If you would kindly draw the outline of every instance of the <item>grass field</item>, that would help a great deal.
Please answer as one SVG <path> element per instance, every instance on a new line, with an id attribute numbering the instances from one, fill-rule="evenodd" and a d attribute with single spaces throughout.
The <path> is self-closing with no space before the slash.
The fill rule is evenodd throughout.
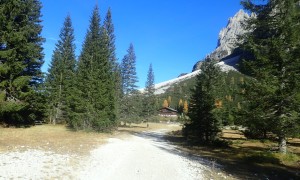
<path id="1" fill-rule="evenodd" d="M 38 149 L 47 151 L 51 151 L 62 154 L 66 153 L 70 153 L 85 154 L 96 147 L 100 145 L 105 143 L 108 138 L 113 137 L 126 138 L 127 134 L 148 130 L 163 129 L 174 130 L 178 130 L 178 126 L 173 127 L 163 123 L 149 123 L 149 128 L 145 122 L 140 124 L 132 124 L 131 127 L 120 127 L 119 130 L 112 133 L 111 134 L 103 133 L 86 132 L 82 131 L 75 132 L 63 125 L 41 125 L 35 126 L 28 128 L 4 128 L 0 127 L 0 152 L 13 151 L 24 151 L 28 149 Z"/>
<path id="2" fill-rule="evenodd" d="M 109 137 L 111 134 L 106 134 L 86 132 L 75 132 L 62 125 L 55 125 L 57 126 L 49 125 L 41 125 L 28 128 L 0 128 L 0 152 L 11 151 L 20 151 L 28 149 L 38 149 L 47 151 L 51 151 L 62 154 L 67 153 L 74 153 L 83 154 L 96 147 L 101 144 L 105 143 L 105 139 Z"/>

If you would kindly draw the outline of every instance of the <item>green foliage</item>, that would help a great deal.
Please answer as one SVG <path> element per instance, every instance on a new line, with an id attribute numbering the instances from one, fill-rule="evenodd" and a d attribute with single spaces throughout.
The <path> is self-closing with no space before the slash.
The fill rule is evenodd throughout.
<path id="1" fill-rule="evenodd" d="M 120 118 L 119 117 L 120 111 L 120 106 L 122 93 L 122 89 L 121 85 L 122 81 L 120 66 L 118 62 L 117 62 L 115 42 L 116 38 L 114 32 L 114 25 L 112 20 L 112 16 L 111 9 L 109 8 L 106 14 L 106 16 L 104 20 L 104 24 L 103 27 L 105 30 L 106 31 L 108 40 L 107 41 L 108 48 L 109 64 L 110 62 L 112 68 L 113 78 L 112 82 L 114 82 L 115 98 L 115 107 L 116 119 Z"/>
<path id="2" fill-rule="evenodd" d="M 36 95 L 37 88 L 43 80 L 41 69 L 43 62 L 42 44 L 44 40 L 41 36 L 42 27 L 41 24 L 40 15 L 41 4 L 38 0 L 10 1 L 5 0 L 0 2 L 0 51 L 0 92 L 1 96 L 0 121 L 5 121 L 6 123 L 18 126 L 22 124 L 32 124 L 34 119 L 39 118 L 43 118 L 43 111 L 33 107 L 38 105 L 33 104 L 37 100 L 33 97 Z"/>
<path id="3" fill-rule="evenodd" d="M 100 16 L 98 7 L 96 6 L 93 12 L 90 22 L 90 26 L 87 33 L 79 60 L 77 72 L 72 91 L 73 92 L 69 99 L 70 105 L 69 121 L 70 126 L 77 130 L 79 129 L 101 131 L 106 131 L 114 128 L 116 119 L 116 104 L 115 97 L 116 97 L 112 63 L 110 62 L 109 37 L 106 29 L 100 26 Z"/>
<path id="4" fill-rule="evenodd" d="M 71 20 L 70 16 L 66 16 L 64 24 L 59 36 L 60 38 L 57 43 L 55 49 L 53 53 L 52 60 L 48 72 L 49 72 L 46 79 L 46 88 L 48 96 L 48 115 L 51 123 L 55 124 L 63 122 L 67 120 L 68 109 L 69 105 L 69 101 L 68 100 L 72 93 L 72 86 L 74 86 L 74 79 L 76 62 L 75 57 L 75 44 L 74 31 Z"/>
<path id="5" fill-rule="evenodd" d="M 143 98 L 142 102 L 143 101 L 142 105 L 143 109 L 142 113 L 144 117 L 148 117 L 153 116 L 157 114 L 156 99 L 156 97 L 154 93 L 155 91 L 154 77 L 154 73 L 152 68 L 152 64 L 150 64 L 147 76 L 147 80 L 145 84 L 145 90 Z"/>
<path id="6" fill-rule="evenodd" d="M 220 98 L 219 93 L 221 90 L 223 85 L 222 81 L 221 71 L 219 67 L 215 65 L 215 63 L 211 61 L 205 61 L 201 68 L 201 72 L 197 77 L 197 83 L 190 100 L 190 106 L 188 115 L 190 118 L 190 122 L 186 123 L 184 129 L 183 128 L 184 134 L 188 137 L 197 137 L 198 141 L 203 142 L 211 142 L 215 140 L 217 134 L 220 130 L 221 123 L 219 119 L 218 113 L 219 109 L 217 109 L 215 105 L 215 101 Z"/>
<path id="7" fill-rule="evenodd" d="M 140 118 L 139 118 L 142 114 L 142 97 L 140 93 L 137 89 L 136 83 L 138 82 L 137 76 L 136 73 L 136 57 L 133 45 L 131 43 L 128 49 L 127 53 L 122 60 L 121 66 L 122 88 L 123 93 L 122 94 L 120 110 L 120 120 L 125 122 L 131 123 L 137 121 L 139 121 Z"/>
<path id="8" fill-rule="evenodd" d="M 130 44 L 129 49 L 128 47 L 127 53 L 122 60 L 121 66 L 122 80 L 122 86 L 123 94 L 125 95 L 129 95 L 137 89 L 137 85 L 135 84 L 139 81 L 138 80 L 136 72 L 136 57 L 133 45 L 134 44 Z"/>
<path id="9" fill-rule="evenodd" d="M 158 95 L 157 96 L 157 109 L 161 108 L 163 103 L 165 99 L 168 99 L 168 97 L 172 97 L 171 105 L 170 103 L 169 106 L 180 111 L 179 103 L 180 99 L 184 101 L 189 99 L 191 95 L 192 94 L 190 90 L 195 86 L 196 78 L 197 77 L 192 77 L 194 78 L 191 78 L 173 85 L 169 88 L 167 89 L 165 93 Z"/>
<path id="10" fill-rule="evenodd" d="M 292 135 L 300 130 L 300 118 L 299 120 L 300 102 L 296 100 L 300 87 L 300 58 L 299 54 L 300 43 L 299 20 L 300 10 L 298 0 L 288 0 L 284 1 L 270 0 L 262 4 L 257 4 L 250 0 L 244 1 L 243 2 L 245 8 L 257 14 L 257 18 L 253 19 L 248 22 L 248 28 L 253 30 L 244 37 L 244 43 L 242 47 L 244 51 L 242 56 L 243 60 L 242 68 L 243 72 L 252 77 L 251 81 L 245 84 L 244 88 L 246 89 L 245 98 L 250 107 L 243 114 L 246 120 L 245 124 L 252 129 L 258 129 L 262 127 L 266 130 L 277 134 L 282 143 L 286 136 Z"/>

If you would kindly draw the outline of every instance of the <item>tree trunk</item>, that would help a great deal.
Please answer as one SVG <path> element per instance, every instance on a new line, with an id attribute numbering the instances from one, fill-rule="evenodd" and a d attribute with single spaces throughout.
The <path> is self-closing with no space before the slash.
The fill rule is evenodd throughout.
<path id="1" fill-rule="evenodd" d="M 279 152 L 285 154 L 287 153 L 287 150 L 286 139 L 285 135 L 280 135 L 279 138 Z"/>

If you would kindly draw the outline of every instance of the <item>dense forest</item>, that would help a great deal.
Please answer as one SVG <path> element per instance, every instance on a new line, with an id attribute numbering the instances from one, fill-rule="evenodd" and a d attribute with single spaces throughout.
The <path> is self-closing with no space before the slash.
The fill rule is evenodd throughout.
<path id="1" fill-rule="evenodd" d="M 102 23 L 98 6 L 93 10 L 81 52 L 78 59 L 75 54 L 75 40 L 71 17 L 67 16 L 62 26 L 57 43 L 53 52 L 51 62 L 47 73 L 43 74 L 40 69 L 44 62 L 44 57 L 42 45 L 44 39 L 41 35 L 42 28 L 41 23 L 41 3 L 37 0 L 20 1 L 1 1 L 1 25 L 0 78 L 0 122 L 6 126 L 31 126 L 37 121 L 44 121 L 52 124 L 63 123 L 76 130 L 110 131 L 116 127 L 118 121 L 129 122 L 140 121 L 142 116 L 153 116 L 156 112 L 154 89 L 154 72 L 150 64 L 144 95 L 137 90 L 138 79 L 135 68 L 136 58 L 133 44 L 130 44 L 126 54 L 120 64 L 117 60 L 116 54 L 114 28 L 111 11 L 109 8 Z"/>
<path id="2" fill-rule="evenodd" d="M 187 139 L 193 139 L 207 144 L 215 142 L 218 134 L 224 126 L 235 126 L 246 127 L 245 135 L 250 138 L 266 138 L 270 133 L 278 138 L 280 152 L 287 152 L 286 141 L 288 137 L 299 136 L 300 128 L 300 27 L 300 9 L 298 0 L 276 0 L 262 1 L 242 0 L 242 4 L 249 13 L 254 13 L 255 17 L 245 22 L 246 34 L 240 40 L 238 47 L 238 53 L 240 57 L 239 72 L 232 71 L 224 72 L 209 58 L 204 61 L 197 77 L 174 85 L 161 95 L 155 95 L 155 87 L 154 71 L 150 63 L 145 84 L 145 90 L 142 94 L 137 88 L 136 57 L 134 45 L 130 44 L 121 62 L 117 61 L 114 29 L 111 8 L 107 12 L 102 22 L 98 6 L 93 10 L 79 57 L 75 56 L 75 39 L 71 16 L 66 16 L 53 52 L 50 66 L 46 74 L 42 74 L 41 67 L 45 61 L 42 46 L 44 39 L 41 35 L 41 3 L 37 0 L 5 0 L 0 3 L 0 122 L 5 126 L 31 126 L 37 121 L 43 121 L 53 124 L 66 124 L 75 130 L 84 130 L 102 132 L 114 130 L 120 122 L 129 123 L 153 120 L 161 107 L 172 107 L 179 112 L 179 120 L 184 123 L 183 132 Z"/>

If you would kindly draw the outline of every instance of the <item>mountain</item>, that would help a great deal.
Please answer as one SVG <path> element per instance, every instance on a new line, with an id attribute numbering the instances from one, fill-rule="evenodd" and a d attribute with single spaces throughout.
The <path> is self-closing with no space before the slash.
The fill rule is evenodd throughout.
<path id="1" fill-rule="evenodd" d="M 200 67 L 203 61 L 207 58 L 209 58 L 213 60 L 218 61 L 217 65 L 219 65 L 223 71 L 227 72 L 231 70 L 236 70 L 236 65 L 239 59 L 239 56 L 230 55 L 237 46 L 237 42 L 239 42 L 239 38 L 237 38 L 247 32 L 243 27 L 243 23 L 248 19 L 255 15 L 250 15 L 243 11 L 244 10 L 239 10 L 234 16 L 229 19 L 227 26 L 220 31 L 217 46 L 215 50 L 211 53 L 203 60 L 197 62 L 194 66 L 192 72 L 187 74 L 183 74 L 178 77 L 161 83 L 155 84 L 155 90 L 156 88 L 155 94 L 162 94 L 166 92 L 169 88 L 184 81 L 188 80 L 196 76 L 200 71 Z M 143 89 L 140 90 L 143 92 Z"/>
<path id="2" fill-rule="evenodd" d="M 202 71 L 198 70 L 195 70 L 197 71 L 194 71 L 185 75 L 181 76 L 178 77 L 167 81 L 156 84 L 155 85 L 155 94 L 162 94 L 168 89 L 172 86 L 179 83 L 192 78 L 196 76 L 198 76 L 196 75 Z M 223 61 L 222 61 L 216 64 L 217 65 L 218 65 L 221 67 L 222 71 L 227 72 L 231 70 L 232 70 L 236 71 L 235 67 L 231 64 L 235 64 L 236 60 L 237 62 L 239 58 L 238 57 L 234 57 L 227 60 Z M 141 89 L 141 92 L 143 92 L 143 89 Z"/>
<path id="3" fill-rule="evenodd" d="M 244 10 L 239 10 L 233 17 L 229 18 L 229 20 L 227 26 L 220 31 L 217 46 L 217 48 L 206 57 L 216 61 L 219 61 L 223 59 L 230 55 L 237 46 L 237 44 L 239 41 L 239 36 L 241 36 L 245 33 L 247 32 L 243 26 L 244 22 L 250 18 L 254 16 L 255 15 L 250 15 L 243 11 Z M 199 70 L 203 60 L 201 60 L 196 63 L 193 68 L 193 71 Z"/>

